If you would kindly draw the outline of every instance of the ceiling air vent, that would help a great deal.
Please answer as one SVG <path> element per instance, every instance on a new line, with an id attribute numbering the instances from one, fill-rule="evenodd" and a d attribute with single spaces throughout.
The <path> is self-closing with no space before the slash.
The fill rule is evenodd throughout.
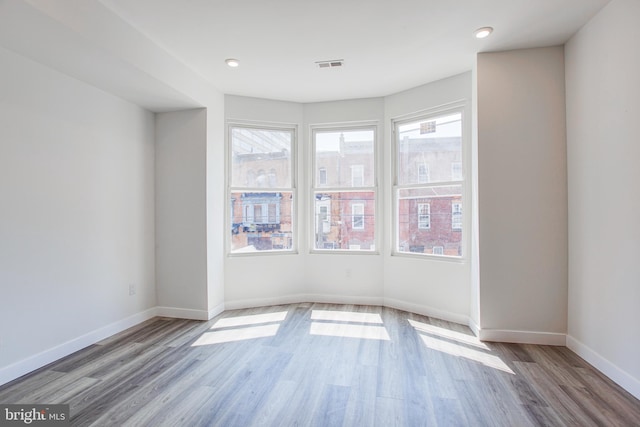
<path id="1" fill-rule="evenodd" d="M 319 68 L 330 68 L 341 67 L 345 64 L 343 59 L 336 59 L 338 60 L 318 61 L 316 63 Z"/>

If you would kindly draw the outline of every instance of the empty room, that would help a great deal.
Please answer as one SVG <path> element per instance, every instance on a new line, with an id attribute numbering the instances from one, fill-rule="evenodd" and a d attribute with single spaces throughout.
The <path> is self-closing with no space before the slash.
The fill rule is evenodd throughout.
<path id="1" fill-rule="evenodd" d="M 638 426 L 640 415 L 640 223 L 621 221 L 639 216 L 640 148 L 640 0 L 376 0 L 362 1 L 0 0 L 0 425 L 163 426 Z"/>

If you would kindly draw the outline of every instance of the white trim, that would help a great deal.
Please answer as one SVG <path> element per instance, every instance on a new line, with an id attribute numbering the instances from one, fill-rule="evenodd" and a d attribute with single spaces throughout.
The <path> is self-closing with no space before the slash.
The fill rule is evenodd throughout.
<path id="1" fill-rule="evenodd" d="M 636 378 L 607 359 L 602 356 L 594 350 L 581 342 L 570 335 L 567 335 L 566 343 L 567 347 L 594 367 L 619 385 L 640 400 L 640 380 Z"/>
<path id="2" fill-rule="evenodd" d="M 383 305 L 387 307 L 435 318 L 448 321 L 459 324 L 466 325 L 469 323 L 469 316 L 450 312 L 423 305 L 403 301 L 389 298 L 383 298 Z"/>
<path id="3" fill-rule="evenodd" d="M 480 328 L 476 322 L 470 316 L 467 325 L 469 327 L 476 337 L 478 337 L 480 334 Z"/>
<path id="4" fill-rule="evenodd" d="M 560 333 L 541 332 L 533 331 L 506 330 L 494 329 L 480 329 L 479 332 L 478 337 L 481 341 L 504 342 L 509 343 L 532 344 L 541 345 L 564 346 L 566 345 L 566 334 Z"/>
<path id="5" fill-rule="evenodd" d="M 231 310 L 269 306 L 304 303 L 324 303 L 347 304 L 383 306 L 383 297 L 367 297 L 339 295 L 311 294 L 296 294 L 270 298 L 259 298 L 230 301 L 225 302 L 225 310 Z"/>
<path id="6" fill-rule="evenodd" d="M 300 294 L 296 294 L 294 295 L 290 295 L 278 297 L 262 298 L 254 298 L 229 301 L 225 301 L 225 310 L 235 310 L 249 308 L 261 307 L 277 305 L 294 304 L 302 302 L 305 302 L 306 295 Z"/>
<path id="7" fill-rule="evenodd" d="M 173 318 L 187 319 L 192 320 L 200 320 L 205 321 L 210 319 L 208 310 L 200 310 L 190 309 L 171 307 L 157 307 L 156 310 L 157 316 Z"/>
<path id="8" fill-rule="evenodd" d="M 225 302 L 225 310 L 230 310 L 268 306 L 302 303 L 306 302 L 313 303 L 324 303 L 345 304 L 362 305 L 383 306 L 449 321 L 464 325 L 468 325 L 470 320 L 468 316 L 449 312 L 418 304 L 410 303 L 404 301 L 382 297 L 374 297 L 339 295 L 311 294 L 297 294 L 271 298 L 260 298 L 229 301 Z"/>
<path id="9" fill-rule="evenodd" d="M 342 304 L 359 305 L 382 306 L 384 301 L 383 297 L 369 297 L 359 296 L 339 295 L 309 294 L 306 296 L 308 297 L 307 301 L 312 302 L 319 303 Z"/>
<path id="10" fill-rule="evenodd" d="M 71 354 L 127 329 L 157 316 L 157 308 L 151 308 L 142 312 L 135 314 L 92 331 L 34 355 L 0 369 L 0 385 L 7 383 L 24 375 Z"/>
<path id="11" fill-rule="evenodd" d="M 220 314 L 225 311 L 225 303 L 221 303 L 214 307 L 208 311 L 208 319 L 206 320 L 209 320 Z"/>

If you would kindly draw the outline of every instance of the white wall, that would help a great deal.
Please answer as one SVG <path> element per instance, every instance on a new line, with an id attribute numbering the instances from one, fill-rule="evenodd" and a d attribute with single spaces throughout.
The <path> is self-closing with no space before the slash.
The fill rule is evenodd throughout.
<path id="1" fill-rule="evenodd" d="M 466 169 L 468 170 L 472 186 L 471 195 L 472 213 L 471 217 L 470 260 L 471 277 L 469 325 L 477 336 L 479 335 L 480 315 L 480 286 L 479 263 L 479 209 L 478 186 L 478 104 L 477 71 L 477 60 L 472 68 L 472 96 L 471 107 L 472 111 L 471 130 L 471 145 L 470 168 Z"/>
<path id="2" fill-rule="evenodd" d="M 111 95 L 0 48 L 0 384 L 144 319 L 156 302 L 154 271 L 154 123 L 153 114 Z M 129 296 L 129 284 L 135 285 L 136 295 Z"/>
<path id="3" fill-rule="evenodd" d="M 158 305 L 164 315 L 200 319 L 208 319 L 207 234 L 207 137 L 206 133 L 207 109 L 194 109 L 156 114 L 156 167 L 155 171 L 156 189 L 156 281 Z"/>
<path id="4" fill-rule="evenodd" d="M 207 113 L 206 136 L 207 140 L 206 153 L 206 195 L 207 213 L 206 217 L 207 223 L 207 277 L 208 317 L 211 318 L 224 310 L 224 262 L 225 258 L 224 241 L 224 233 L 220 232 L 226 228 L 224 224 L 226 208 L 224 201 L 226 197 L 225 180 L 224 107 L 224 96 L 218 93 L 211 94 L 206 101 Z"/>
<path id="5" fill-rule="evenodd" d="M 640 85 L 638 79 L 640 75 L 640 3 L 636 0 L 613 0 L 566 44 L 567 132 L 569 206 L 569 305 L 568 346 L 640 398 L 640 224 L 637 220 L 640 212 L 640 169 L 637 164 L 640 157 Z"/>
<path id="6" fill-rule="evenodd" d="M 385 300 L 387 304 L 395 307 L 463 323 L 467 323 L 470 309 L 470 237 L 469 228 L 472 209 L 464 209 L 464 244 L 462 261 L 445 261 L 389 255 L 392 242 L 392 194 L 388 191 L 385 196 L 385 240 L 387 249 L 385 253 L 384 290 Z M 444 105 L 460 101 L 465 103 L 463 124 L 465 128 L 465 133 L 469 138 L 471 131 L 471 92 L 472 88 L 471 71 L 389 96 L 385 98 L 385 121 L 389 125 L 386 131 L 384 153 L 385 180 L 389 189 L 393 182 L 392 154 L 393 146 L 390 124 L 392 119 L 425 110 L 433 111 Z M 469 166 L 470 156 L 470 140 L 465 140 L 465 166 Z M 467 190 L 470 191 L 470 181 L 466 180 Z M 466 169 L 465 176 L 470 177 Z"/>
<path id="7" fill-rule="evenodd" d="M 304 280 L 314 300 L 329 300 L 349 302 L 358 302 L 364 304 L 383 304 L 383 254 L 386 249 L 384 245 L 379 247 L 384 240 L 381 234 L 385 215 L 379 214 L 376 219 L 376 224 L 379 246 L 376 254 L 323 254 L 315 253 L 307 255 Z M 379 98 L 353 100 L 304 104 L 304 130 L 301 141 L 305 149 L 304 165 L 301 169 L 304 173 L 305 188 L 310 188 L 312 184 L 310 126 L 329 125 L 339 123 L 371 123 L 377 126 L 378 136 L 378 164 L 381 165 L 381 147 L 384 143 L 384 100 Z M 309 201 L 309 192 L 304 201 L 305 240 L 304 251 L 308 254 L 310 220 L 312 207 Z M 378 167 L 378 202 L 377 211 L 381 212 L 384 195 L 384 180 L 382 167 Z"/>
<path id="8" fill-rule="evenodd" d="M 299 301 L 298 295 L 306 293 L 306 286 L 303 279 L 304 273 L 304 266 L 300 254 L 282 255 L 244 256 L 225 257 L 225 307 L 229 309 L 241 307 L 293 301 Z M 302 124 L 302 104 L 226 95 L 225 100 L 225 116 L 227 120 L 234 121 L 238 120 L 273 123 L 296 127 L 299 134 Z M 225 233 L 231 232 L 229 226 L 225 225 L 222 229 L 226 238 L 230 237 Z M 302 159 L 302 153 L 298 150 L 298 159 Z M 228 206 L 225 191 L 225 206 Z"/>
<path id="9" fill-rule="evenodd" d="M 477 58 L 478 122 L 478 161 L 480 304 L 481 338 L 504 340 L 524 339 L 530 342 L 564 344 L 567 313 L 567 212 L 564 63 L 562 47 L 543 48 L 479 54 Z M 520 331 L 519 338 L 510 337 L 511 331 Z"/>

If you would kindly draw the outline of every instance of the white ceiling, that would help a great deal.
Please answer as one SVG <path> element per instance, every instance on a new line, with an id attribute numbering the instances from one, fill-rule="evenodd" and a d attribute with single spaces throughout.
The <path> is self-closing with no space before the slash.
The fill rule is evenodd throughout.
<path id="1" fill-rule="evenodd" d="M 195 103 L 199 86 L 211 85 L 224 93 L 300 102 L 310 102 L 383 96 L 472 69 L 477 52 L 556 45 L 563 43 L 606 4 L 607 0 L 218 0 L 0 0 L 0 43 L 5 47 L 154 110 L 163 110 Z M 318 69 L 315 61 L 344 58 L 345 67 Z M 476 40 L 472 31 L 483 26 L 495 27 L 494 33 L 488 39 Z M 229 69 L 223 61 L 231 56 L 242 61 L 238 69 Z"/>

